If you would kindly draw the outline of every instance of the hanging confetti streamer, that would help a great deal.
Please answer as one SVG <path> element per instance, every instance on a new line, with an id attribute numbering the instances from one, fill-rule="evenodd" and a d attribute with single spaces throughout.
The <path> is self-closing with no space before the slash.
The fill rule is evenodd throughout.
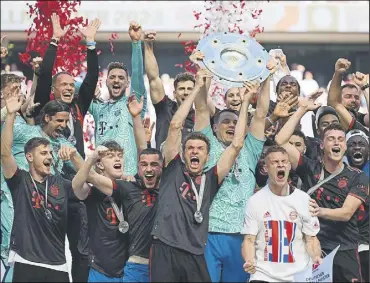
<path id="1" fill-rule="evenodd" d="M 267 1 L 205 1 L 203 11 L 193 11 L 193 14 L 198 23 L 194 27 L 194 29 L 200 32 L 200 39 L 201 39 L 209 34 L 217 32 L 226 32 L 244 34 L 248 34 L 252 37 L 255 37 L 257 33 L 262 33 L 264 29 L 261 25 L 261 15 L 263 11 L 259 6 L 261 2 L 269 2 Z M 226 91 L 226 89 L 221 85 L 212 81 L 211 90 L 211 95 L 217 106 L 223 108 L 224 104 L 223 96 Z M 192 41 L 185 41 L 180 43 L 184 46 L 185 54 L 189 56 L 196 47 L 198 42 Z M 184 68 L 186 71 L 194 73 L 196 72 L 196 67 L 189 59 L 183 63 L 174 65 L 177 67 Z M 181 33 L 177 36 L 181 38 Z"/>
<path id="2" fill-rule="evenodd" d="M 81 17 L 72 18 L 72 13 L 76 12 L 82 1 L 39 1 L 32 5 L 27 2 L 29 18 L 32 18 L 32 23 L 29 29 L 24 31 L 27 33 L 27 45 L 25 53 L 19 53 L 19 57 L 22 63 L 26 64 L 30 64 L 31 57 L 30 52 L 37 52 L 42 58 L 47 49 L 53 34 L 53 30 L 51 20 L 51 14 L 56 13 L 59 17 L 62 30 L 67 24 L 69 28 L 63 39 L 62 37 L 59 43 L 54 66 L 53 73 L 54 74 L 61 70 L 69 72 L 74 76 L 77 76 L 86 69 L 82 64 L 86 59 L 86 46 L 80 43 L 84 38 L 78 29 L 82 27 L 86 27 L 88 23 L 87 19 L 85 20 Z"/>
<path id="3" fill-rule="evenodd" d="M 114 54 L 115 56 L 114 52 L 114 48 L 113 41 L 117 39 L 118 39 L 118 34 L 116 33 L 112 33 L 109 39 L 110 49 L 111 52 L 113 56 Z"/>

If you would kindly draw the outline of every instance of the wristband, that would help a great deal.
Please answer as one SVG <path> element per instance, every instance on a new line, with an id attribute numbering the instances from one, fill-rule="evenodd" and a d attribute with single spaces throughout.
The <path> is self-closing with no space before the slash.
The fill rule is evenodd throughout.
<path id="1" fill-rule="evenodd" d="M 57 46 L 59 42 L 60 41 L 54 38 L 53 38 L 50 40 L 50 44 L 56 45 Z"/>
<path id="2" fill-rule="evenodd" d="M 266 118 L 270 123 L 271 125 L 275 125 L 274 124 L 269 116 L 266 117 Z"/>
<path id="3" fill-rule="evenodd" d="M 96 46 L 96 42 L 94 41 L 90 42 L 86 42 L 86 46 Z"/>
<path id="4" fill-rule="evenodd" d="M 369 89 L 369 83 L 367 83 L 361 87 L 362 92 L 363 91 L 367 89 L 368 87 Z"/>

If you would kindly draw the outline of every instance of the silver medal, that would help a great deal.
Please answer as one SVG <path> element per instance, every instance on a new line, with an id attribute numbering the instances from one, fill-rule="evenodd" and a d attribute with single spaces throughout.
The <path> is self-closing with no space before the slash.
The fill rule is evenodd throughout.
<path id="1" fill-rule="evenodd" d="M 127 221 L 123 221 L 121 222 L 120 222 L 118 226 L 118 230 L 123 234 L 127 233 L 129 229 L 129 225 Z"/>
<path id="2" fill-rule="evenodd" d="M 45 209 L 45 213 L 47 220 L 51 221 L 52 219 L 52 215 L 50 210 L 49 209 Z"/>
<path id="3" fill-rule="evenodd" d="M 197 223 L 200 224 L 203 222 L 203 216 L 201 212 L 200 211 L 196 211 L 194 214 L 194 218 Z"/>

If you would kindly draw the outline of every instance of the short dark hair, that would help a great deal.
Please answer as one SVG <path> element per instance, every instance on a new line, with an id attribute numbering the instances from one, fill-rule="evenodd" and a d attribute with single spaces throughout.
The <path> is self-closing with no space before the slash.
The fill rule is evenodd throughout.
<path id="1" fill-rule="evenodd" d="M 298 81 L 295 77 L 290 75 L 285 75 L 287 76 L 282 77 L 278 82 L 276 85 L 276 87 L 275 92 L 278 93 L 278 90 L 284 78 L 289 77 L 294 77 L 292 78 L 296 81 L 298 90 L 298 96 L 300 92 L 300 85 Z"/>
<path id="2" fill-rule="evenodd" d="M 143 150 L 142 150 L 140 154 L 139 158 L 143 155 L 157 155 L 159 156 L 159 160 L 162 161 L 163 161 L 163 159 L 162 155 L 160 151 L 154 148 L 147 148 Z"/>
<path id="3" fill-rule="evenodd" d="M 288 154 L 288 153 L 283 147 L 276 145 L 275 145 L 268 147 L 268 148 L 265 153 L 264 156 L 265 160 L 267 158 L 269 154 L 277 152 L 280 152 L 284 154 Z"/>
<path id="4" fill-rule="evenodd" d="M 227 109 L 224 109 L 215 114 L 213 118 L 214 124 L 218 124 L 220 122 L 220 118 L 223 113 L 231 113 L 236 115 L 239 116 L 239 112 L 238 111 L 226 108 Z"/>
<path id="5" fill-rule="evenodd" d="M 325 128 L 323 132 L 323 136 L 325 136 L 325 135 L 328 131 L 335 130 L 342 131 L 345 135 L 346 133 L 346 131 L 342 125 L 338 123 L 333 123 L 331 124 L 327 127 Z"/>
<path id="6" fill-rule="evenodd" d="M 17 75 L 13 74 L 1 74 L 1 90 L 3 90 L 8 84 L 13 83 L 21 83 L 23 80 L 23 78 Z"/>
<path id="7" fill-rule="evenodd" d="M 52 87 L 55 87 L 56 83 L 57 80 L 59 76 L 65 74 L 63 75 L 68 75 L 72 77 L 73 79 L 73 76 L 69 73 L 65 71 L 61 71 L 63 72 L 60 72 L 56 74 L 52 77 Z"/>
<path id="8" fill-rule="evenodd" d="M 341 86 L 341 91 L 345 88 L 355 89 L 354 88 L 357 90 L 359 90 L 359 88 L 354 84 L 348 83 Z"/>
<path id="9" fill-rule="evenodd" d="M 116 69 L 120 69 L 124 70 L 127 76 L 129 75 L 128 72 L 128 70 L 125 64 L 120 62 L 112 62 L 108 64 L 107 69 L 108 70 L 107 74 L 109 74 L 111 70 Z"/>
<path id="10" fill-rule="evenodd" d="M 306 137 L 304 133 L 302 131 L 298 130 L 294 130 L 293 134 L 292 132 L 292 137 L 293 135 L 296 136 L 300 137 L 303 139 L 305 146 L 306 144 Z"/>
<path id="11" fill-rule="evenodd" d="M 54 116 L 59 112 L 70 112 L 70 108 L 69 105 L 61 101 L 57 100 L 54 100 L 47 102 L 41 110 L 40 114 L 41 118 L 40 124 L 45 124 L 45 119 L 44 119 L 46 115 L 53 116 Z"/>
<path id="12" fill-rule="evenodd" d="M 107 140 L 102 143 L 101 146 L 103 146 L 107 148 L 109 152 L 119 152 L 123 154 L 124 152 L 124 150 L 116 141 L 112 140 Z M 99 162 L 100 162 L 100 158 L 96 161 Z"/>
<path id="13" fill-rule="evenodd" d="M 122 152 L 123 154 L 124 150 L 116 141 L 112 140 L 106 140 L 108 141 L 104 141 L 101 145 L 107 148 L 108 148 L 109 151 L 118 152 Z"/>
<path id="14" fill-rule="evenodd" d="M 185 152 L 186 144 L 189 140 L 201 140 L 205 142 L 207 147 L 207 153 L 211 152 L 210 151 L 210 142 L 208 138 L 203 134 L 199 132 L 193 132 L 189 134 L 188 134 L 182 144 L 182 148 L 183 152 Z"/>
<path id="15" fill-rule="evenodd" d="M 26 155 L 27 153 L 31 152 L 34 148 L 36 148 L 41 145 L 47 146 L 51 144 L 50 143 L 48 139 L 40 137 L 36 137 L 34 138 L 30 138 L 32 139 L 28 140 L 24 147 L 24 151 Z"/>
<path id="16" fill-rule="evenodd" d="M 174 87 L 175 91 L 179 82 L 190 81 L 192 81 L 195 85 L 195 80 L 194 75 L 188 72 L 183 72 L 185 73 L 180 73 L 176 75 L 174 82 Z"/>

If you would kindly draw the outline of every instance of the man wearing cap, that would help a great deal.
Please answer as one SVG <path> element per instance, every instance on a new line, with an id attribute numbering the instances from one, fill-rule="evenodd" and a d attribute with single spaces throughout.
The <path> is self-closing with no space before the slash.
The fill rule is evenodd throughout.
<path id="1" fill-rule="evenodd" d="M 369 141 L 368 137 L 364 132 L 357 130 L 352 130 L 346 134 L 347 148 L 347 156 L 349 165 L 353 167 L 357 168 L 365 172 L 369 178 Z M 369 268 L 369 201 L 365 205 L 361 205 L 359 209 L 358 216 L 358 225 L 360 238 L 359 241 L 359 248 L 358 250 L 360 259 L 362 276 L 365 283 L 370 281 L 368 266 Z"/>

